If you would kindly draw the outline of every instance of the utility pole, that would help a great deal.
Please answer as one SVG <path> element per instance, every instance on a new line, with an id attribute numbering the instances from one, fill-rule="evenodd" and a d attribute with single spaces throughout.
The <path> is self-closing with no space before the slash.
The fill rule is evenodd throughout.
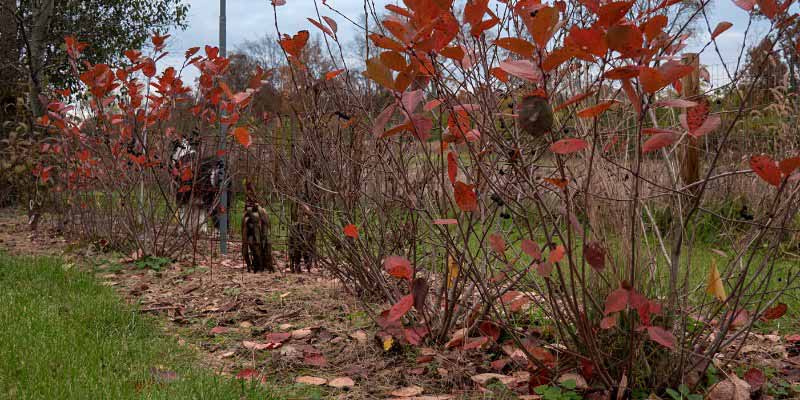
<path id="1" fill-rule="evenodd" d="M 220 253 L 223 255 L 227 253 L 228 217 L 228 187 L 226 183 L 226 170 L 225 159 L 226 137 L 227 125 L 220 122 L 220 127 L 219 150 L 218 155 L 221 166 L 220 182 L 221 186 L 220 207 L 224 212 L 218 214 L 219 218 L 219 229 Z M 226 0 L 220 0 L 219 33 L 219 39 L 220 55 L 226 58 Z"/>

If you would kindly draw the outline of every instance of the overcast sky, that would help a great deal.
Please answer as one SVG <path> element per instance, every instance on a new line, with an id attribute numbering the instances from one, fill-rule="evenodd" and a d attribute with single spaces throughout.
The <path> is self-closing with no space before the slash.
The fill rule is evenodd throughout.
<path id="1" fill-rule="evenodd" d="M 227 0 L 227 43 L 229 51 L 234 50 L 246 40 L 256 39 L 266 34 L 276 36 L 275 20 L 269 0 Z M 165 60 L 169 64 L 180 64 L 184 50 L 193 46 L 218 45 L 219 9 L 219 0 L 186 0 L 190 5 L 188 27 L 185 31 L 172 32 L 168 48 L 172 55 Z M 708 11 L 712 30 L 720 20 L 733 23 L 733 27 L 721 35 L 717 39 L 721 54 L 726 61 L 734 60 L 738 57 L 748 20 L 748 14 L 733 4 L 732 0 L 715 0 Z M 314 0 L 286 0 L 287 4 L 276 8 L 280 32 L 292 34 L 305 28 L 313 34 L 320 34 L 319 30 L 308 22 L 307 17 L 316 17 Z M 317 3 L 320 15 L 330 16 L 338 23 L 340 40 L 345 43 L 349 43 L 357 32 L 356 28 L 342 16 L 335 13 L 323 5 L 321 0 Z M 363 4 L 361 0 L 327 0 L 327 3 L 349 18 L 356 20 L 363 12 Z M 713 65 L 721 63 L 712 45 L 701 54 L 701 62 L 712 66 L 710 69 L 712 76 L 717 74 Z M 762 37 L 768 27 L 765 23 L 759 23 L 750 28 L 752 32 L 747 36 L 752 39 Z M 690 49 L 697 50 L 708 40 L 708 34 L 704 29 L 700 29 L 703 33 L 690 42 Z M 197 75 L 194 67 L 184 73 L 189 82 Z M 376 7 L 382 7 L 390 1 L 384 0 L 375 0 Z"/>

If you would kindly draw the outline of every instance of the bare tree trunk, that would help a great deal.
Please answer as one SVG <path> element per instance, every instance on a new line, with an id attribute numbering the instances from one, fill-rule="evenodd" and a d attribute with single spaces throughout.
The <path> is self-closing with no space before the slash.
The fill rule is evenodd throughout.
<path id="1" fill-rule="evenodd" d="M 43 115 L 44 107 L 39 98 L 42 91 L 42 73 L 44 62 L 44 57 L 45 41 L 49 27 L 54 8 L 54 0 L 43 0 L 34 10 L 32 17 L 32 24 L 28 41 L 29 91 L 29 103 L 33 116 L 36 117 Z"/>
<path id="2" fill-rule="evenodd" d="M 17 22 L 16 13 L 17 11 L 16 0 L 0 0 L 0 108 L 0 122 L 10 120 L 13 109 L 12 105 L 16 102 L 18 91 L 17 69 L 19 65 L 19 51 L 17 37 Z"/>

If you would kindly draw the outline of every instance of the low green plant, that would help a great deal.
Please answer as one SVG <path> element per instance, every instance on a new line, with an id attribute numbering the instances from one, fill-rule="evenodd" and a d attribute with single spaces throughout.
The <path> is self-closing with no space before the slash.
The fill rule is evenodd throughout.
<path id="1" fill-rule="evenodd" d="M 694 394 L 690 393 L 689 387 L 685 384 L 681 384 L 677 390 L 670 388 L 666 388 L 666 393 L 670 399 L 675 400 L 703 400 L 703 396 L 699 394 Z"/>

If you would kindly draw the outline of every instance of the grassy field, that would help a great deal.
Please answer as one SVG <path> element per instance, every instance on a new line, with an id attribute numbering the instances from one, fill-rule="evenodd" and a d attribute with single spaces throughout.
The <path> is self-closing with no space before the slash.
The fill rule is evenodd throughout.
<path id="1" fill-rule="evenodd" d="M 0 254 L 0 338 L 0 398 L 30 399 L 270 399 L 319 398 L 320 394 L 293 387 L 278 389 L 257 383 L 246 382 L 216 375 L 199 367 L 197 356 L 160 332 L 155 321 L 122 304 L 110 288 L 100 285 L 89 275 L 55 258 L 19 258 Z"/>

